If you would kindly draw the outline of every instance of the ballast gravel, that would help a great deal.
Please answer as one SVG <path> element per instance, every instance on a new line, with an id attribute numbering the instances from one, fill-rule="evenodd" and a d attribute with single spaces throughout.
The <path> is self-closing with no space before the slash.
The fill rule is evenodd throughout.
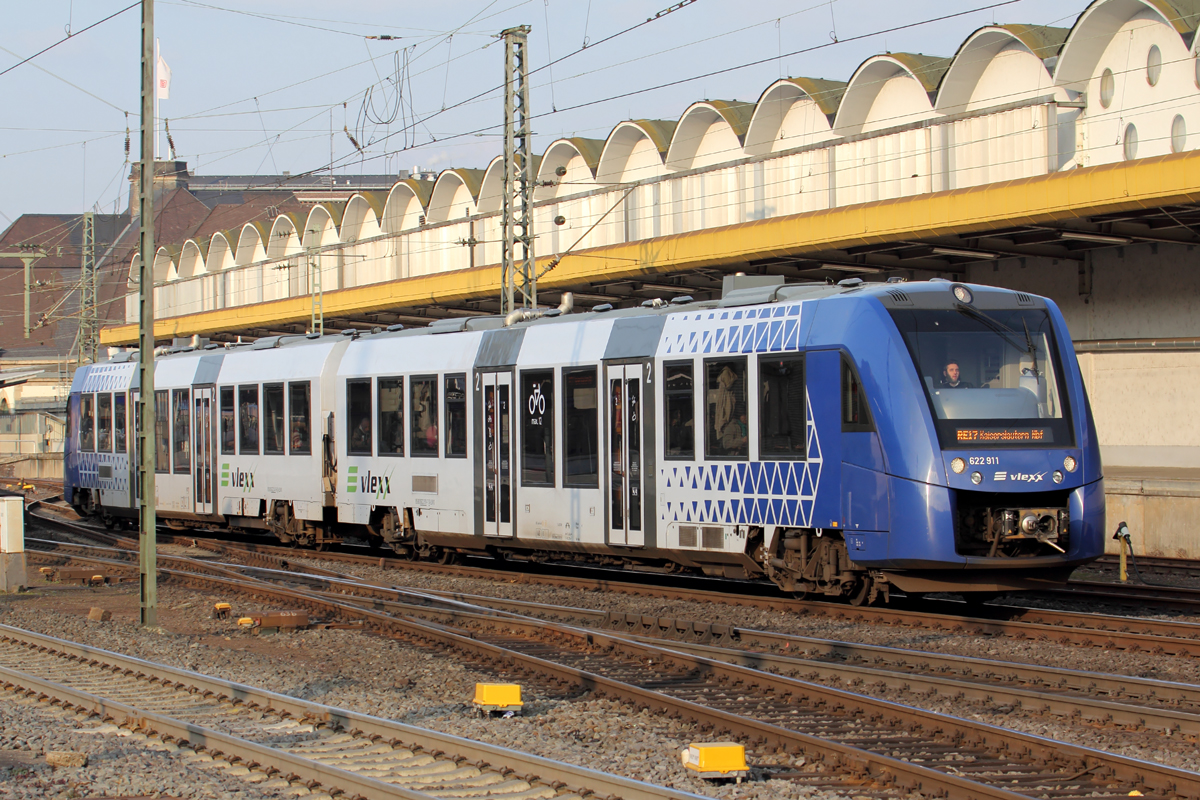
<path id="1" fill-rule="evenodd" d="M 171 748 L 145 736 L 107 726 L 86 717 L 5 692 L 0 692 L 0 795 L 8 800 L 73 800 L 80 798 L 131 797 L 195 798 L 199 800 L 253 800 L 299 796 L 291 787 L 264 788 L 247 782 L 212 764 L 205 769 L 192 760 L 194 753 L 188 749 Z M 80 767 L 51 767 L 46 761 L 46 753 L 65 751 L 87 755 L 87 764 Z"/>
<path id="2" fill-rule="evenodd" d="M 235 615 L 269 609 L 234 598 L 218 597 L 172 587 L 160 588 L 160 620 L 169 633 L 153 634 L 136 627 L 137 599 L 131 586 L 96 589 L 39 588 L 33 595 L 0 599 L 0 622 L 302 697 L 714 797 L 735 798 L 832 796 L 788 781 L 756 781 L 740 784 L 713 784 L 684 774 L 677 754 L 688 742 L 707 739 L 690 724 L 647 714 L 620 703 L 595 697 L 527 696 L 526 716 L 509 719 L 478 719 L 466 711 L 476 681 L 505 680 L 504 673 L 475 670 L 448 657 L 354 631 L 325 629 L 256 638 L 238 630 L 232 622 L 210 619 L 211 603 L 224 600 L 234 603 Z M 594 592 L 373 567 L 318 560 L 291 559 L 297 569 L 307 563 L 391 584 L 618 612 L 724 622 L 736 626 L 833 639 L 1195 683 L 1200 683 L 1200 664 L 1189 658 L 1112 652 L 1071 646 L 806 616 L 713 602 L 669 601 L 643 596 Z M 995 724 L 1060 741 L 1103 749 L 1187 769 L 1200 770 L 1195 743 L 1146 731 L 1132 732 L 1065 721 L 1017 709 L 861 689 L 872 695 Z M 787 756 L 748 748 L 748 761 L 757 766 L 801 767 Z M 113 610 L 112 622 L 88 622 L 86 613 L 95 604 Z"/>
<path id="3" fill-rule="evenodd" d="M 810 798 L 856 798 L 857 793 L 821 791 L 787 780 L 754 780 L 739 784 L 711 782 L 688 775 L 680 765 L 679 752 L 691 742 L 712 740 L 690 723 L 667 719 L 615 701 L 592 697 L 526 696 L 525 714 L 511 718 L 477 718 L 468 707 L 477 681 L 505 680 L 505 673 L 479 672 L 447 658 L 393 641 L 348 630 L 313 630 L 259 637 L 238 630 L 233 622 L 210 619 L 211 604 L 225 599 L 173 587 L 159 589 L 159 621 L 166 633 L 149 632 L 137 626 L 137 590 L 127 585 L 94 590 L 51 587 L 25 596 L 0 596 L 1 623 L 295 696 L 716 798 L 758 800 L 781 797 Z M 785 754 L 747 748 L 747 759 L 751 766 L 803 770 L 803 761 Z M 101 623 L 86 620 L 87 607 L 99 603 L 113 611 L 112 621 Z M 255 798 L 260 788 L 248 787 L 244 793 L 213 796 Z M 179 797 L 208 797 L 186 792 Z M 883 795 L 903 799 L 903 792 Z"/>

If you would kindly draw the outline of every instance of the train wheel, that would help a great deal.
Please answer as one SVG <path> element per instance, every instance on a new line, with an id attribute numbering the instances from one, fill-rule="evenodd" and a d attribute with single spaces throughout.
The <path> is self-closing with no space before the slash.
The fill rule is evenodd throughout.
<path id="1" fill-rule="evenodd" d="M 455 550 L 448 548 L 441 548 L 437 555 L 437 563 L 444 565 L 452 565 L 460 563 L 460 554 Z"/>

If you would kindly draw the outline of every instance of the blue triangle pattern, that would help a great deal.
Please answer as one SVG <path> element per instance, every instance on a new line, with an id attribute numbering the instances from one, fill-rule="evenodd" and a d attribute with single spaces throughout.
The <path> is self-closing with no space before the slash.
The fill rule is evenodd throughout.
<path id="1" fill-rule="evenodd" d="M 704 504 L 704 519 L 711 519 L 712 517 L 711 511 L 712 511 L 712 499 L 705 499 Z"/>
<path id="2" fill-rule="evenodd" d="M 815 493 L 811 478 L 810 472 L 806 469 L 804 473 L 803 480 L 801 486 L 800 493 L 801 497 L 814 497 Z"/>

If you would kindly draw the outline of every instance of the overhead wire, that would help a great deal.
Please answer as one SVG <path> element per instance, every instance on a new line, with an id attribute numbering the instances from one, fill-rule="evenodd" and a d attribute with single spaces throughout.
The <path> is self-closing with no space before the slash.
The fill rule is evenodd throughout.
<path id="1" fill-rule="evenodd" d="M 112 14 L 76 32 L 72 33 L 24 59 L 15 64 L 0 71 L 0 77 L 12 71 L 64 43 L 142 4 L 139 0 Z"/>

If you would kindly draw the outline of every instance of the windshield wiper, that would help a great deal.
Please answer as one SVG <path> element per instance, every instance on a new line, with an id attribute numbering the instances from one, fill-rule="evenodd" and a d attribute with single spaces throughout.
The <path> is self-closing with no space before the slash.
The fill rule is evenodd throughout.
<path id="1" fill-rule="evenodd" d="M 1037 375 L 1037 362 L 1035 348 L 1026 326 L 1025 334 L 1026 343 L 1022 345 L 1012 337 L 1019 336 L 1019 333 L 996 320 L 971 307 L 959 302 L 956 306 L 956 310 L 980 322 L 999 336 L 1010 346 L 1019 352 L 1025 352 L 1032 356 L 1034 363 L 1034 374 Z"/>

